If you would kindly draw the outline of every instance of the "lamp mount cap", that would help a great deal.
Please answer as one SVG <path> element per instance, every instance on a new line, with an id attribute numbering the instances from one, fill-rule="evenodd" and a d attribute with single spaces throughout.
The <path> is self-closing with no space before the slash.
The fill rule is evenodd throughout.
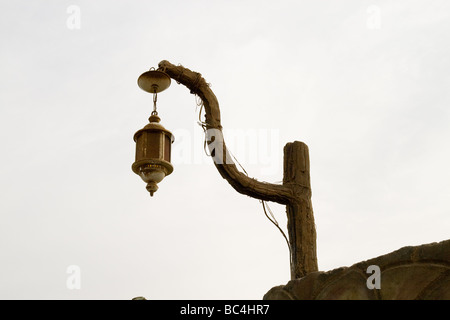
<path id="1" fill-rule="evenodd" d="M 150 93 L 158 93 L 163 91 L 169 87 L 171 83 L 171 79 L 165 72 L 157 70 L 152 70 L 152 69 L 140 75 L 137 82 L 139 87 L 143 90 Z"/>

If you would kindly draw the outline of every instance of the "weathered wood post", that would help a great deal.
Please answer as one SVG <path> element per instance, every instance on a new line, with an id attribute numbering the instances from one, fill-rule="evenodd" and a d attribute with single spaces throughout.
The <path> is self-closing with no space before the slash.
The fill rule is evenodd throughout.
<path id="1" fill-rule="evenodd" d="M 291 255 L 290 260 L 291 278 L 294 279 L 302 277 L 311 272 L 318 271 L 316 251 L 316 235 L 311 200 L 311 192 L 309 166 L 309 154 L 307 145 L 297 141 L 287 144 L 284 149 L 284 171 L 283 184 L 273 184 L 256 180 L 239 171 L 230 156 L 223 138 L 219 105 L 216 97 L 200 73 L 192 71 L 180 65 L 176 66 L 164 60 L 159 63 L 159 69 L 165 72 L 173 79 L 187 87 L 192 94 L 196 94 L 202 100 L 205 112 L 204 128 L 214 135 L 215 145 L 220 141 L 221 150 L 215 149 L 209 151 L 221 157 L 214 157 L 214 164 L 222 177 L 238 192 L 263 201 L 271 201 L 286 205 L 287 209 L 288 229 Z M 222 159 L 226 161 L 216 161 L 216 158 Z"/>
<path id="2" fill-rule="evenodd" d="M 298 196 L 286 205 L 288 234 L 291 247 L 291 279 L 296 279 L 302 277 L 311 272 L 318 271 L 316 248 L 316 233 L 311 198 L 310 172 L 309 161 L 309 151 L 307 145 L 302 142 L 296 141 L 291 143 L 286 144 L 284 148 L 284 165 L 283 184 L 299 191 Z"/>

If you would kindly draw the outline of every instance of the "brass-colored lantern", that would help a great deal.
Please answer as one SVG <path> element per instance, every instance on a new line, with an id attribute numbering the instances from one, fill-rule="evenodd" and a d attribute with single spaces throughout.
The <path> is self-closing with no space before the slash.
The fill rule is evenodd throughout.
<path id="1" fill-rule="evenodd" d="M 134 138 L 136 145 L 135 161 L 132 166 L 132 170 L 141 177 L 143 181 L 147 183 L 146 188 L 152 197 L 154 192 L 158 190 L 157 184 L 163 180 L 164 178 L 172 173 L 173 167 L 171 163 L 171 145 L 174 141 L 174 137 L 171 132 L 164 128 L 160 123 L 160 119 L 156 110 L 157 93 L 166 89 L 170 84 L 170 77 L 162 71 L 155 70 L 151 70 L 141 75 L 138 80 L 139 87 L 145 91 L 153 93 L 153 103 L 154 101 L 153 111 L 149 119 L 150 123 L 140 130 L 135 133 Z"/>

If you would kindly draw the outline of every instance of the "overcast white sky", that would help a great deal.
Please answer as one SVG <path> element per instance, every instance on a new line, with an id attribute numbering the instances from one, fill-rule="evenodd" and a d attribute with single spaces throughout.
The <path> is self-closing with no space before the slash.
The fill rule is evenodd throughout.
<path id="1" fill-rule="evenodd" d="M 252 177 L 271 182 L 282 180 L 282 146 L 297 139 L 309 145 L 319 268 L 324 271 L 366 260 L 406 246 L 442 241 L 450 238 L 450 110 L 450 1 L 360 1 L 281 1 L 0 1 L 0 6 L 0 91 L 0 173 L 0 299 L 130 299 L 138 295 L 153 299 L 260 299 L 271 287 L 289 282 L 289 260 L 287 246 L 277 229 L 266 219 L 259 201 L 237 193 L 219 174 L 203 150 L 203 131 L 196 123 L 198 116 L 194 95 L 173 80 L 171 87 L 158 96 L 158 109 L 163 125 L 174 133 L 173 156 L 174 172 L 162 182 L 151 199 L 143 182 L 131 170 L 135 149 L 133 134 L 145 125 L 151 110 L 151 96 L 137 87 L 137 76 L 165 59 L 199 72 L 210 82 L 221 106 L 222 123 L 230 149 Z M 80 289 L 70 289 L 67 285 L 71 265 L 80 270 Z M 286 222 L 284 206 L 270 205 L 283 228 Z"/>

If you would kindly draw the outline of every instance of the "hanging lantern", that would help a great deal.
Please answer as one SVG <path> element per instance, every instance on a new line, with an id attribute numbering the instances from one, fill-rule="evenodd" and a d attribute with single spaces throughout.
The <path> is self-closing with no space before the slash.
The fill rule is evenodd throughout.
<path id="1" fill-rule="evenodd" d="M 132 170 L 141 177 L 143 181 L 147 183 L 146 188 L 152 197 L 154 192 L 158 190 L 157 184 L 163 180 L 166 176 L 171 174 L 173 170 L 173 166 L 170 162 L 171 158 L 171 145 L 174 141 L 174 137 L 171 132 L 164 128 L 160 123 L 160 119 L 156 110 L 157 93 L 167 89 L 170 85 L 170 77 L 162 71 L 155 70 L 151 70 L 142 74 L 138 79 L 138 84 L 141 89 L 153 94 L 153 110 L 149 119 L 150 123 L 140 130 L 135 133 L 134 140 L 136 143 L 136 150 L 135 161 L 132 166 Z"/>

